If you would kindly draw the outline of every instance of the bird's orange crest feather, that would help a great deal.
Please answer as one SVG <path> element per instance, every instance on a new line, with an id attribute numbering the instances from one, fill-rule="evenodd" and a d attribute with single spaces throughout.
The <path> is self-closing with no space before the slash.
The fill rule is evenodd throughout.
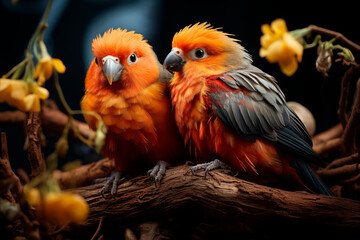
<path id="1" fill-rule="evenodd" d="M 112 28 L 103 34 L 103 36 L 99 35 L 93 40 L 92 47 L 93 52 L 95 56 L 103 57 L 102 54 L 104 52 L 111 54 L 117 54 L 123 51 L 123 49 L 127 49 L 134 52 L 134 46 L 145 47 L 151 47 L 147 42 L 147 40 L 144 40 L 142 35 L 138 34 L 133 31 L 129 31 L 126 29 L 112 29 Z"/>
<path id="2" fill-rule="evenodd" d="M 238 41 L 238 40 L 231 37 L 234 35 L 220 31 L 220 28 L 216 28 L 212 27 L 209 23 L 203 22 L 205 23 L 197 23 L 193 25 L 190 25 L 177 32 L 173 38 L 172 47 L 177 47 L 185 51 L 196 48 L 201 48 L 205 47 L 209 54 L 215 54 L 220 52 L 227 48 L 236 46 Z"/>

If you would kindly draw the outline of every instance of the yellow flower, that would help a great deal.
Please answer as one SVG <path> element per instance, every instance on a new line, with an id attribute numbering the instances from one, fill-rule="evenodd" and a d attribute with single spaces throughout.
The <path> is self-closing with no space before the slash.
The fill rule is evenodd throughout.
<path id="1" fill-rule="evenodd" d="M 5 102 L 12 106 L 17 108 L 22 111 L 27 112 L 29 111 L 38 112 L 41 110 L 40 103 L 40 99 L 48 99 L 49 93 L 47 89 L 40 87 L 35 83 L 27 83 L 24 81 L 20 80 L 4 79 L 0 79 L 0 102 Z"/>
<path id="2" fill-rule="evenodd" d="M 261 44 L 262 48 L 260 50 L 260 56 L 265 57 L 270 63 L 274 63 L 278 62 L 281 70 L 285 75 L 289 76 L 293 75 L 296 71 L 298 67 L 298 62 L 302 61 L 303 50 L 303 46 L 288 32 L 286 24 L 283 19 L 276 19 L 270 24 L 264 24 L 260 27 L 264 35 L 260 39 Z"/>
<path id="3" fill-rule="evenodd" d="M 64 73 L 66 69 L 65 65 L 63 63 L 60 59 L 54 58 L 52 58 L 49 56 L 41 58 L 41 59 L 36 67 L 35 71 L 34 78 L 38 78 L 38 84 L 40 85 L 44 84 L 46 80 L 47 80 L 52 76 L 53 72 L 53 68 L 55 68 L 57 72 L 62 73 Z"/>
<path id="4" fill-rule="evenodd" d="M 42 202 L 38 205 L 37 210 L 38 215 L 44 219 L 49 221 L 60 226 L 70 222 L 79 224 L 83 222 L 87 217 L 89 213 L 89 207 L 86 201 L 80 196 L 75 194 L 63 192 L 48 192 L 44 197 Z"/>

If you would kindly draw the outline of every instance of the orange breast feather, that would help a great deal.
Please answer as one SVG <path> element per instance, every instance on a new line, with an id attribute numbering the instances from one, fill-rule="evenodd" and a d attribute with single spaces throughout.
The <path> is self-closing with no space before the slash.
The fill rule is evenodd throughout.
<path id="1" fill-rule="evenodd" d="M 167 86 L 163 83 L 154 83 L 145 89 L 137 96 L 125 99 L 123 97 L 107 91 L 87 92 L 84 97 L 81 103 L 83 110 L 90 110 L 98 113 L 102 118 L 108 130 L 106 141 L 105 150 L 107 157 L 115 159 L 116 167 L 122 169 L 129 168 L 130 162 L 140 158 L 145 158 L 141 160 L 149 161 L 149 165 L 156 163 L 159 160 L 169 161 L 182 151 L 180 137 L 176 128 L 171 112 L 171 108 L 169 100 L 164 94 Z M 96 130 L 97 124 L 97 120 L 90 115 L 85 115 L 85 118 L 91 128 Z"/>

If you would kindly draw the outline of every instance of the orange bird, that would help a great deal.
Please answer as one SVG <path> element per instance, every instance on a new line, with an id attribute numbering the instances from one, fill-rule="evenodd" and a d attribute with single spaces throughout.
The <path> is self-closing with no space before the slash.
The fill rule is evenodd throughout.
<path id="1" fill-rule="evenodd" d="M 171 105 L 167 90 L 168 82 L 173 74 L 163 69 L 151 47 L 143 38 L 143 36 L 132 31 L 118 29 L 110 30 L 92 41 L 92 50 L 95 57 L 88 70 L 85 81 L 85 94 L 81 102 L 81 110 L 94 111 L 101 116 L 107 129 L 107 133 L 104 148 L 105 155 L 109 158 L 115 160 L 115 170 L 107 180 L 102 192 L 107 192 L 112 182 L 111 194 L 115 195 L 122 171 L 135 171 L 156 166 L 148 172 L 154 179 L 156 184 L 160 181 L 165 172 L 166 166 L 176 159 L 184 156 L 183 144 L 171 111 Z M 98 121 L 92 115 L 84 115 L 85 119 L 92 129 L 97 129 Z"/>
<path id="2" fill-rule="evenodd" d="M 207 172 L 212 169 L 221 167 L 226 168 L 231 167 L 249 179 L 259 183 L 272 185 L 285 184 L 287 188 L 298 189 L 305 189 L 309 191 L 328 195 L 332 194 L 325 184 L 321 181 L 309 166 L 309 162 L 318 163 L 317 157 L 312 149 L 312 142 L 304 126 L 297 116 L 286 103 L 284 95 L 273 77 L 252 65 L 252 58 L 241 45 L 230 35 L 213 28 L 207 23 L 197 24 L 186 27 L 174 35 L 172 49 L 164 61 L 164 67 L 176 73 L 170 83 L 172 103 L 174 107 L 175 120 L 180 132 L 186 143 L 195 149 L 195 153 L 200 162 L 206 162 L 193 167 L 192 171 L 203 169 Z"/>

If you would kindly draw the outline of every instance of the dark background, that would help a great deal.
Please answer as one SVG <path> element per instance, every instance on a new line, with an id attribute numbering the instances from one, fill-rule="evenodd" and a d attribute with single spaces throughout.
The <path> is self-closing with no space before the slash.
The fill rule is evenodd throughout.
<path id="1" fill-rule="evenodd" d="M 277 18 L 285 18 L 289 31 L 313 24 L 340 32 L 356 43 L 360 43 L 359 24 L 359 12 L 355 1 L 273 1 L 237 0 L 209 1 L 185 0 L 179 1 L 157 0 L 124 0 L 120 1 L 110 0 L 99 1 L 91 0 L 54 0 L 53 5 L 48 22 L 49 26 L 45 38 L 51 57 L 60 58 L 67 67 L 66 73 L 60 76 L 60 81 L 66 98 L 73 109 L 79 109 L 79 104 L 84 92 L 84 80 L 86 71 L 93 56 L 91 50 L 92 39 L 110 28 L 126 28 L 143 34 L 153 47 L 161 63 L 171 48 L 171 41 L 174 33 L 187 25 L 205 21 L 210 23 L 215 27 L 222 27 L 225 32 L 234 34 L 236 38 L 241 40 L 243 45 L 253 57 L 255 65 L 277 78 L 279 84 L 286 96 L 288 101 L 296 101 L 307 107 L 314 115 L 317 122 L 317 133 L 337 123 L 336 112 L 340 89 L 340 79 L 346 69 L 338 63 L 334 63 L 327 79 L 315 70 L 316 49 L 306 50 L 298 71 L 290 78 L 282 74 L 276 64 L 269 64 L 266 60 L 259 57 L 261 25 L 272 21 Z M 45 0 L 22 1 L 15 5 L 11 5 L 11 0 L 0 0 L 0 27 L 1 31 L 0 58 L 0 75 L 4 74 L 23 59 L 26 46 L 29 39 L 37 25 L 47 4 Z M 23 144 L 25 137 L 22 130 L 17 128 L 0 126 L 0 130 L 8 132 L 10 159 L 15 166 L 21 166 L 25 161 L 25 153 L 19 150 Z M 72 142 L 69 154 L 62 162 L 73 160 L 77 158 L 87 161 L 92 161 L 88 154 L 94 151 L 78 143 Z M 53 145 L 57 138 L 53 136 L 47 136 L 49 146 L 45 148 L 45 155 L 53 151 Z M 50 92 L 50 98 L 58 101 L 51 79 L 46 85 Z M 4 104 L 0 104 L 0 111 L 11 109 Z"/>

